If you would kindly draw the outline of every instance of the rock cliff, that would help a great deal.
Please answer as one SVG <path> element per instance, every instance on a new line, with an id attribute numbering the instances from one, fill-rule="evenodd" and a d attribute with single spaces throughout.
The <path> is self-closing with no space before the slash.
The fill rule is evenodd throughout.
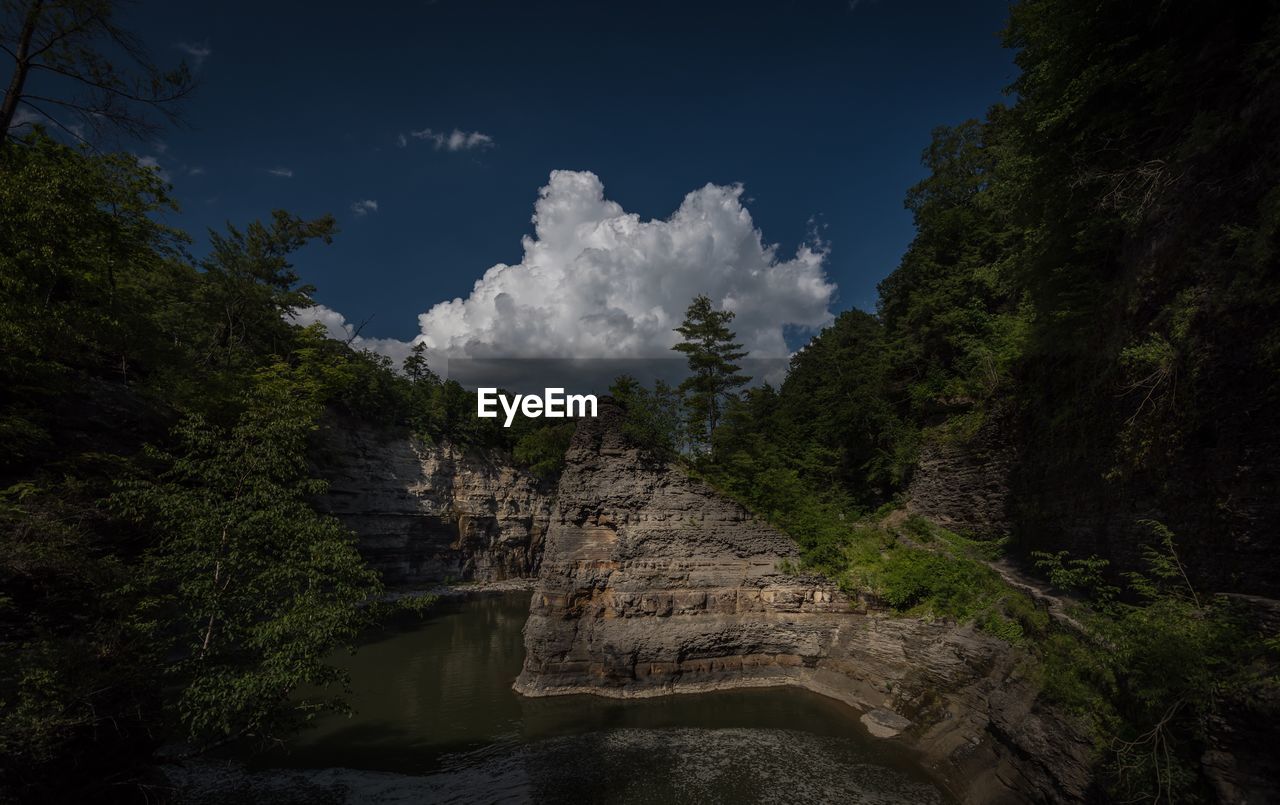
<path id="1" fill-rule="evenodd" d="M 1077 801 L 1085 797 L 1091 783 L 1089 744 L 1064 721 L 1036 705 L 1036 687 L 1019 673 L 1019 655 L 1007 645 L 970 629 L 886 616 L 844 596 L 828 581 L 786 573 L 798 551 L 789 539 L 679 469 L 646 461 L 620 434 L 621 410 L 603 400 L 599 419 L 583 421 L 572 441 L 546 538 L 542 567 L 525 631 L 526 659 L 515 688 L 528 696 L 580 693 L 619 696 L 648 696 L 736 686 L 798 684 L 860 708 L 869 731 L 912 746 L 950 789 L 966 802 Z"/>
<path id="2" fill-rule="evenodd" d="M 331 487 L 319 507 L 339 518 L 358 534 L 360 551 L 391 586 L 421 586 L 448 580 L 494 581 L 536 574 L 550 511 L 551 490 L 496 452 L 464 451 L 448 443 L 431 445 L 402 433 L 383 433 L 364 427 L 335 422 L 324 431 L 324 460 L 319 463 Z"/>
<path id="3" fill-rule="evenodd" d="M 906 496 L 908 509 L 952 530 L 977 539 L 992 539 L 1007 536 L 1012 528 L 1009 500 L 1009 479 L 1016 456 L 1007 433 L 1013 423 L 1008 415 L 989 418 L 968 440 L 931 439 L 923 445 Z"/>
<path id="4" fill-rule="evenodd" d="M 1156 540 L 1147 521 L 1158 521 L 1173 531 L 1193 583 L 1218 592 L 1280 599 L 1280 563 L 1271 560 L 1276 550 L 1276 523 L 1280 518 L 1280 440 L 1226 424 L 1152 468 L 1127 467 L 1118 453 L 1119 438 L 1103 423 L 1080 428 L 1079 444 L 1062 439 L 1041 416 L 997 407 L 971 435 L 940 437 L 941 428 L 923 444 L 906 496 L 908 509 L 955 531 L 983 540 L 1011 536 L 1015 551 L 1024 557 L 1032 551 L 1069 551 L 1074 557 L 1100 556 L 1117 572 L 1148 570 L 1144 550 Z"/>

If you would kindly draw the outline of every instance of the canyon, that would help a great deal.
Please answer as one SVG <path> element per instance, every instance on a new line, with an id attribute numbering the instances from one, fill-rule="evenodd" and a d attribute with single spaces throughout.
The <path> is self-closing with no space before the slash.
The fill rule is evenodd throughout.
<path id="1" fill-rule="evenodd" d="M 1090 793 L 1092 745 L 1067 717 L 1043 706 L 1022 656 L 1008 645 L 969 626 L 892 616 L 868 601 L 848 597 L 828 580 L 792 571 L 800 557 L 793 541 L 676 466 L 653 460 L 622 437 L 622 411 L 603 398 L 598 417 L 579 422 L 557 487 L 549 488 L 496 452 L 465 450 L 356 427 L 331 427 L 325 464 L 331 487 L 323 506 L 358 533 L 362 552 L 394 587 L 426 587 L 442 581 L 532 580 L 534 591 L 525 632 L 526 660 L 514 688 L 529 698 L 580 693 L 617 697 L 647 697 L 756 686 L 797 685 L 856 707 L 870 734 L 903 744 L 958 800 L 972 802 L 1081 801 Z"/>
<path id="2" fill-rule="evenodd" d="M 751 687 L 798 686 L 855 707 L 868 733 L 903 747 L 961 802 L 1080 802 L 1096 798 L 1097 746 L 1073 718 L 1044 702 L 1034 662 L 1021 650 L 967 624 L 897 616 L 872 599 L 847 595 L 828 579 L 798 572 L 799 552 L 793 541 L 676 464 L 656 460 L 623 437 L 623 412 L 610 398 L 601 398 L 598 417 L 579 420 L 557 483 L 540 481 L 501 451 L 458 447 L 341 420 L 329 421 L 315 463 L 330 485 L 318 505 L 357 533 L 360 551 L 392 590 L 422 590 L 469 581 L 459 589 L 534 589 L 524 633 L 525 658 L 514 688 L 525 697 L 589 694 L 618 698 L 641 698 Z M 943 442 L 924 449 L 904 509 L 956 530 L 984 538 L 1009 533 L 1015 491 L 1006 483 L 1017 461 L 1002 445 L 996 421 L 965 444 Z M 1249 714 L 1209 724 L 1210 747 L 1201 764 L 1224 802 L 1247 802 L 1268 791 L 1276 769 L 1259 747 L 1266 745 L 1272 726 Z M 1060 602 L 1028 589 L 1050 616 L 1073 628 Z"/>

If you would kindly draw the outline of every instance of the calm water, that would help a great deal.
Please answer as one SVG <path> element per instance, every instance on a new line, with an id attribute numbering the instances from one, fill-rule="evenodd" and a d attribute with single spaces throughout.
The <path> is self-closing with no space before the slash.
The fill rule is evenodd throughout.
<path id="1" fill-rule="evenodd" d="M 354 800 L 467 802 L 578 801 L 630 803 L 799 801 L 818 802 L 923 803 L 948 801 L 892 744 L 867 737 L 853 709 L 806 691 L 786 687 L 624 701 L 585 696 L 526 699 L 510 691 L 523 659 L 522 627 L 528 610 L 528 593 L 485 596 L 442 604 L 429 618 L 387 628 L 341 662 L 352 674 L 356 716 L 326 719 L 294 743 L 287 753 L 260 758 L 258 764 L 299 769 L 330 769 Z"/>

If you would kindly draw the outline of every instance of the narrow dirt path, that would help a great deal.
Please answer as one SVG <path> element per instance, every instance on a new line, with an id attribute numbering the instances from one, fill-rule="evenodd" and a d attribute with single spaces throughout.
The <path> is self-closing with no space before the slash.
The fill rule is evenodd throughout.
<path id="1" fill-rule="evenodd" d="M 1051 618 L 1082 635 L 1090 635 L 1084 625 L 1069 613 L 1068 606 L 1075 603 L 1073 599 L 1053 592 L 1043 581 L 1031 577 L 1007 558 L 986 562 L 1006 583 L 1030 596 L 1037 604 L 1045 607 Z"/>

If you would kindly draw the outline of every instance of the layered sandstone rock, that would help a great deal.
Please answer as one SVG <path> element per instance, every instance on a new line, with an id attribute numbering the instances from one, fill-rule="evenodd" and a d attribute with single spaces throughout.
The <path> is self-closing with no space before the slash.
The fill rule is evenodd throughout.
<path id="1" fill-rule="evenodd" d="M 331 487 L 319 507 L 339 518 L 358 534 L 361 554 L 393 586 L 421 586 L 446 581 L 493 581 L 535 575 L 550 511 L 550 489 L 494 451 L 464 451 L 448 443 L 433 446 L 408 435 L 383 433 L 363 427 L 336 424 L 326 429 L 322 467 Z"/>
<path id="2" fill-rule="evenodd" d="M 785 572 L 799 556 L 792 541 L 679 469 L 650 462 L 621 437 L 619 408 L 603 400 L 599 419 L 582 422 L 571 445 L 548 532 L 542 567 L 526 629 L 526 661 L 515 689 L 528 696 L 583 692 L 614 696 L 645 696 L 752 685 L 797 684 L 864 709 L 869 730 L 915 747 L 951 790 L 968 801 L 1080 800 L 1090 785 L 1089 745 L 1060 720 L 1035 707 L 1035 687 L 1019 675 L 1019 655 L 1003 643 L 967 628 L 886 616 L 844 596 L 828 581 Z"/>

